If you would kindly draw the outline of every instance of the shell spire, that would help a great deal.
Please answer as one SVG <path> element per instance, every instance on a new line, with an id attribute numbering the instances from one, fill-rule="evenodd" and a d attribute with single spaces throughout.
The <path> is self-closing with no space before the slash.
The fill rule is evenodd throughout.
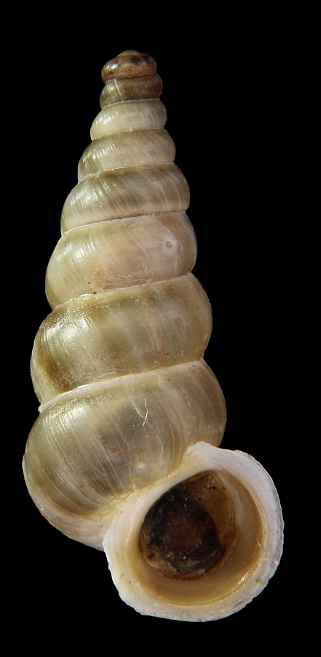
<path id="1" fill-rule="evenodd" d="M 52 311 L 41 325 L 35 339 L 31 362 L 31 373 L 36 394 L 41 402 L 40 414 L 29 435 L 23 465 L 29 493 L 47 520 L 68 536 L 106 552 L 112 576 L 122 598 L 141 613 L 181 620 L 212 620 L 236 612 L 261 591 L 274 572 L 282 551 L 282 514 L 273 482 L 259 463 L 246 454 L 219 449 L 227 419 L 223 395 L 216 378 L 203 359 L 212 329 L 211 307 L 205 292 L 191 271 L 196 259 L 196 238 L 186 213 L 189 203 L 189 187 L 180 169 L 174 163 L 175 145 L 165 129 L 166 111 L 160 99 L 162 84 L 152 57 L 129 49 L 108 62 L 102 69 L 101 110 L 91 126 L 91 142 L 78 164 L 78 182 L 65 201 L 61 218 L 61 237 L 47 267 L 46 292 Z"/>

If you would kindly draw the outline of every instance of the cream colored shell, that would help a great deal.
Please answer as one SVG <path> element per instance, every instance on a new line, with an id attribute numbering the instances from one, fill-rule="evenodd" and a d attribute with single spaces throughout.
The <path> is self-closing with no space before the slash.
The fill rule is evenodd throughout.
<path id="1" fill-rule="evenodd" d="M 151 57 L 127 50 L 103 67 L 104 89 L 101 96 L 101 110 L 91 127 L 92 142 L 79 161 L 78 183 L 65 201 L 61 219 L 62 235 L 50 260 L 46 278 L 46 294 L 53 310 L 42 324 L 35 339 L 31 362 L 33 385 L 41 403 L 40 414 L 28 438 L 24 460 L 24 473 L 29 492 L 43 515 L 68 536 L 106 552 L 113 577 L 123 599 L 142 613 L 184 620 L 211 620 L 233 613 L 258 594 L 274 571 L 282 551 L 282 516 L 276 492 L 268 475 L 250 456 L 218 449 L 223 435 L 226 420 L 225 403 L 219 384 L 203 358 L 211 333 L 212 319 L 209 301 L 200 283 L 191 273 L 196 257 L 196 236 L 185 212 L 189 203 L 189 189 L 183 174 L 173 162 L 176 148 L 164 127 L 167 113 L 159 98 L 163 86 Z M 234 532 L 239 536 L 236 547 L 201 577 L 181 582 L 156 573 L 141 559 L 138 539 L 145 514 L 159 495 L 181 481 L 203 471 L 213 471 L 226 485 L 235 513 Z M 248 563 L 247 573 L 239 564 Z"/>

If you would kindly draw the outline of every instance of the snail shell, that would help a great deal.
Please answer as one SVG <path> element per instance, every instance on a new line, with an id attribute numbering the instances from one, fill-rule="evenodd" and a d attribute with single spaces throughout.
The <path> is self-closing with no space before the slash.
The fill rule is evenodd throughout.
<path id="1" fill-rule="evenodd" d="M 92 142 L 79 161 L 78 182 L 65 201 L 61 219 L 62 235 L 48 265 L 45 290 L 52 309 L 35 338 L 31 362 L 33 385 L 41 403 L 39 416 L 29 435 L 23 465 L 26 482 L 33 500 L 50 523 L 69 536 L 88 545 L 105 550 L 113 578 L 122 598 L 142 613 L 182 620 L 213 620 L 237 611 L 261 591 L 276 569 L 282 550 L 282 514 L 272 479 L 256 461 L 246 454 L 219 449 L 226 422 L 225 403 L 219 384 L 203 357 L 210 336 L 212 321 L 210 305 L 203 288 L 191 272 L 196 258 L 195 234 L 186 214 L 189 203 L 189 190 L 184 176 L 174 163 L 175 146 L 164 128 L 167 113 L 159 98 L 163 87 L 152 57 L 127 50 L 106 64 L 101 74 L 105 84 L 101 97 L 101 110 L 91 127 Z"/>

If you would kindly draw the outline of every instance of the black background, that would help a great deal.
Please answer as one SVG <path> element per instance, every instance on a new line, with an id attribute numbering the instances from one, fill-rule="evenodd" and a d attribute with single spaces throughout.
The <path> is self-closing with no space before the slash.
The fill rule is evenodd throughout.
<path id="1" fill-rule="evenodd" d="M 192 194 L 188 213 L 197 234 L 198 258 L 194 271 L 208 294 L 213 309 L 213 332 L 205 357 L 220 382 L 226 400 L 228 421 L 222 447 L 250 452 L 265 467 L 275 481 L 284 509 L 286 505 L 286 445 L 285 418 L 288 411 L 283 398 L 285 371 L 283 347 L 286 337 L 282 319 L 286 306 L 286 275 L 280 278 L 280 260 L 285 251 L 278 234 L 286 215 L 284 193 L 287 103 L 286 71 L 289 67 L 287 50 L 282 47 L 282 29 L 276 19 L 267 30 L 259 17 L 253 30 L 245 17 L 218 17 L 213 30 L 206 25 L 206 15 L 196 29 L 192 15 L 183 30 L 164 20 L 156 37 L 153 31 L 155 18 L 144 31 L 127 30 L 125 37 L 120 29 L 121 15 L 111 21 L 107 11 L 96 18 L 98 27 L 67 27 L 62 19 L 56 31 L 40 33 L 32 26 L 22 43 L 17 41 L 8 123 L 15 126 L 9 138 L 13 160 L 11 169 L 20 186 L 12 202 L 12 215 L 19 217 L 19 265 L 16 274 L 20 290 L 13 305 L 20 328 L 14 351 L 16 358 L 15 374 L 23 411 L 15 400 L 12 413 L 19 425 L 17 453 L 11 466 L 17 476 L 14 495 L 17 518 L 12 531 L 13 573 L 15 600 L 11 605 L 21 627 L 41 628 L 52 638 L 64 633 L 70 645 L 81 637 L 91 640 L 92 648 L 108 647 L 108 639 L 116 634 L 124 651 L 130 648 L 133 634 L 143 649 L 157 645 L 168 652 L 168 635 L 174 637 L 173 649 L 191 639 L 208 644 L 213 637 L 217 646 L 227 646 L 227 653 L 246 643 L 248 653 L 257 648 L 252 628 L 273 648 L 275 628 L 283 627 L 285 605 L 289 606 L 286 566 L 286 549 L 276 574 L 258 598 L 235 615 L 214 623 L 180 623 L 141 616 L 121 602 L 111 580 L 104 554 L 69 539 L 48 524 L 30 500 L 19 468 L 27 435 L 37 416 L 38 403 L 29 378 L 29 360 L 34 337 L 40 324 L 49 311 L 44 292 L 45 268 L 59 236 L 59 221 L 64 200 L 76 182 L 77 163 L 89 140 L 90 125 L 99 110 L 100 70 L 106 61 L 129 47 L 154 56 L 164 85 L 162 99 L 168 111 L 167 128 L 176 145 L 176 162 L 186 176 Z M 13 221 L 11 240 L 16 232 Z M 147 638 L 151 629 L 154 639 Z M 237 20 L 242 19 L 242 31 Z"/>

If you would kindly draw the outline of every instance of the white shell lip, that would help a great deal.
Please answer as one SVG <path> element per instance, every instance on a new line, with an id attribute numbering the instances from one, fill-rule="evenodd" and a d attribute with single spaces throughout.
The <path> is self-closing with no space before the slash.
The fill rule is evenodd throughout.
<path id="1" fill-rule="evenodd" d="M 188 449 L 179 468 L 165 479 L 149 488 L 130 495 L 116 514 L 105 535 L 103 543 L 113 581 L 118 590 L 121 599 L 141 614 L 176 620 L 191 621 L 203 621 L 216 620 L 230 615 L 240 610 L 261 592 L 275 572 L 281 558 L 283 547 L 283 521 L 280 501 L 272 479 L 260 463 L 251 456 L 241 451 L 232 451 L 215 447 L 203 442 L 199 442 Z M 237 587 L 223 595 L 216 602 L 198 600 L 195 605 L 178 603 L 159 594 L 140 577 L 141 567 L 147 568 L 138 548 L 140 528 L 148 511 L 161 495 L 178 483 L 200 472 L 212 469 L 220 473 L 225 471 L 239 479 L 247 488 L 259 508 L 262 521 L 264 538 L 259 561 L 250 573 L 239 582 Z"/>

